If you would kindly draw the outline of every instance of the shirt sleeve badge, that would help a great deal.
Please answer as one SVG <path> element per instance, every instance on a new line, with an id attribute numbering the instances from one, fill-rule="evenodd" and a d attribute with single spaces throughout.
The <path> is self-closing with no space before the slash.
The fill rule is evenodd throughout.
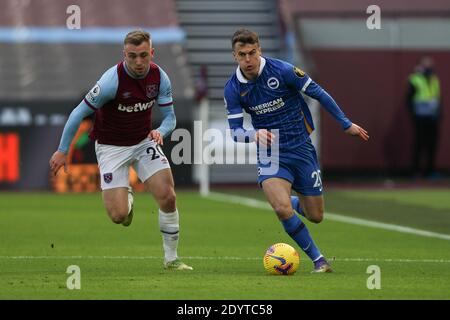
<path id="1" fill-rule="evenodd" d="M 301 78 L 305 76 L 305 72 L 299 68 L 295 66 L 294 67 L 294 72 L 297 76 Z"/>

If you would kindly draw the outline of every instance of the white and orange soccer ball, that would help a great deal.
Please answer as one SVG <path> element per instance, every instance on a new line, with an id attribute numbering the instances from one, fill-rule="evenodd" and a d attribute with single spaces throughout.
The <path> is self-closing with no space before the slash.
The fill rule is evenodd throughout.
<path id="1" fill-rule="evenodd" d="M 264 266 L 267 272 L 271 274 L 278 275 L 290 275 L 294 274 L 297 270 L 299 266 L 300 258 L 298 253 L 295 248 L 285 243 L 276 243 L 269 247 L 266 252 L 263 259 Z"/>

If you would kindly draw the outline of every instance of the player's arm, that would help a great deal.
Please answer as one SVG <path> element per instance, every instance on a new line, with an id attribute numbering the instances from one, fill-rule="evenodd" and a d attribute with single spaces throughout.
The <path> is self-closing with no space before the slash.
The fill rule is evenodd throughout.
<path id="1" fill-rule="evenodd" d="M 284 78 L 288 85 L 292 86 L 303 93 L 319 101 L 324 108 L 340 123 L 346 134 L 359 136 L 364 140 L 368 140 L 369 137 L 366 130 L 353 123 L 348 119 L 332 97 L 322 88 L 316 83 L 304 72 L 298 68 L 291 65 L 286 64 L 285 68 L 283 71 Z"/>
<path id="2" fill-rule="evenodd" d="M 318 100 L 321 104 L 341 125 L 346 134 L 353 136 L 358 136 L 366 142 L 369 138 L 368 132 L 363 128 L 356 124 L 351 122 L 345 115 L 332 97 L 323 89 L 317 84 L 311 80 L 304 93 L 309 96 Z"/>
<path id="3" fill-rule="evenodd" d="M 232 138 L 235 142 L 242 142 L 247 143 L 255 141 L 255 133 L 256 133 L 254 129 L 246 130 L 243 126 L 243 110 L 238 97 L 236 90 L 230 82 L 225 86 L 224 93 L 224 101 L 225 107 L 227 111 L 227 116 Z"/>
<path id="4" fill-rule="evenodd" d="M 176 127 L 176 116 L 174 110 L 173 102 L 171 85 L 170 80 L 166 73 L 160 68 L 161 79 L 160 82 L 160 89 L 157 101 L 161 110 L 163 117 L 162 121 L 160 125 L 157 129 L 153 130 L 149 133 L 149 138 L 156 141 L 158 144 L 163 145 L 163 139 L 169 135 Z"/>
<path id="5" fill-rule="evenodd" d="M 71 113 L 65 125 L 58 149 L 52 156 L 49 162 L 51 171 L 56 175 L 60 168 L 64 166 L 64 171 L 67 172 L 67 156 L 69 149 L 71 143 L 83 119 L 91 114 L 96 110 L 115 97 L 118 85 L 116 66 L 106 71 L 97 83 L 87 94 L 84 99 Z"/>
<path id="6" fill-rule="evenodd" d="M 227 112 L 228 121 L 231 132 L 231 136 L 235 142 L 242 142 L 246 143 L 255 142 L 259 143 L 260 142 L 264 145 L 270 145 L 273 141 L 275 137 L 273 133 L 265 129 L 258 129 L 260 130 L 250 129 L 248 130 L 243 127 L 243 110 L 240 104 L 239 99 L 236 92 L 230 83 L 228 83 L 225 88 L 224 95 L 224 101 Z"/>
<path id="7" fill-rule="evenodd" d="M 78 129 L 82 120 L 94 112 L 83 100 L 71 113 L 65 125 L 58 149 L 52 156 L 50 160 L 50 168 L 52 172 L 56 175 L 56 174 L 62 166 L 64 166 L 64 170 L 67 174 L 66 159 L 69 150 L 70 144 Z"/>

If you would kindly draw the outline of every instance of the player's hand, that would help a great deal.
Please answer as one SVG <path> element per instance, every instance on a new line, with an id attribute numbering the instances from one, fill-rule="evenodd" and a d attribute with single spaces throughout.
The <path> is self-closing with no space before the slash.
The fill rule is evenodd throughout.
<path id="1" fill-rule="evenodd" d="M 161 133 L 157 130 L 152 130 L 148 136 L 151 140 L 154 140 L 157 144 L 162 145 L 163 145 L 163 137 Z"/>
<path id="2" fill-rule="evenodd" d="M 269 131 L 265 129 L 260 129 L 256 131 L 255 136 L 255 140 L 258 145 L 258 143 L 264 146 L 270 146 L 273 142 L 275 138 L 275 135 Z"/>
<path id="3" fill-rule="evenodd" d="M 64 166 L 64 172 L 68 174 L 67 165 L 67 155 L 64 153 L 60 151 L 56 151 L 52 156 L 49 162 L 51 172 L 55 175 L 56 175 L 60 168 Z"/>
<path id="4" fill-rule="evenodd" d="M 365 141 L 369 140 L 369 136 L 367 131 L 361 127 L 355 124 L 352 124 L 349 128 L 345 130 L 345 133 L 354 136 L 358 136 Z"/>

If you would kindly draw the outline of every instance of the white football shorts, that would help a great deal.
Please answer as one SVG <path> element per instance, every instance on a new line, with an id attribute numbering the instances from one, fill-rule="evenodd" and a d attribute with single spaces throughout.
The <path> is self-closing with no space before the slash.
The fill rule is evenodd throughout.
<path id="1" fill-rule="evenodd" d="M 170 167 L 169 163 L 160 146 L 154 141 L 147 138 L 136 145 L 130 146 L 118 146 L 95 143 L 95 149 L 100 173 L 101 189 L 104 190 L 120 187 L 129 187 L 129 168 L 132 166 L 141 182 L 145 182 L 150 177 L 157 172 Z"/>

